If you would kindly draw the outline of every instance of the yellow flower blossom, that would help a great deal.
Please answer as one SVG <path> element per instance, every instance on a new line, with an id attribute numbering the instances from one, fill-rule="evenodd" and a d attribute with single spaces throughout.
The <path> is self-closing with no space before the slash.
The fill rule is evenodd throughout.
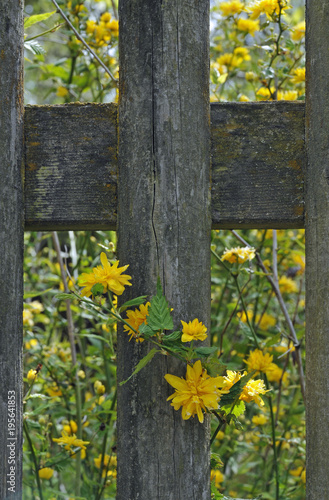
<path id="1" fill-rule="evenodd" d="M 269 382 L 275 382 L 279 383 L 282 377 L 282 383 L 286 383 L 288 379 L 288 374 L 287 372 L 283 372 L 283 369 L 278 366 L 277 364 L 273 363 L 271 363 L 266 372 L 267 377 Z"/>
<path id="2" fill-rule="evenodd" d="M 30 369 L 27 375 L 27 378 L 29 382 L 31 382 L 35 380 L 37 376 L 38 373 L 37 370 L 33 369 Z"/>
<path id="3" fill-rule="evenodd" d="M 281 100 L 292 101 L 297 100 L 298 96 L 298 92 L 295 90 L 289 90 L 285 91 L 278 91 L 277 94 L 277 100 Z"/>
<path id="4" fill-rule="evenodd" d="M 33 326 L 34 322 L 33 320 L 33 316 L 32 312 L 28 309 L 24 309 L 23 312 L 23 325 L 28 326 Z"/>
<path id="5" fill-rule="evenodd" d="M 256 323 L 262 331 L 263 330 L 268 330 L 268 329 L 273 327 L 276 323 L 276 319 L 274 317 L 267 313 L 264 313 L 262 316 L 258 315 L 256 317 Z"/>
<path id="6" fill-rule="evenodd" d="M 224 480 L 224 476 L 221 471 L 217 470 L 211 470 L 211 473 L 210 480 L 215 482 L 216 489 L 217 488 L 219 488 L 221 484 Z"/>
<path id="7" fill-rule="evenodd" d="M 253 81 L 257 79 L 257 77 L 255 73 L 251 71 L 245 73 L 245 79 L 248 81 Z"/>
<path id="8" fill-rule="evenodd" d="M 290 474 L 295 477 L 300 477 L 304 468 L 303 466 L 299 466 L 295 469 L 293 469 L 289 471 L 289 475 Z"/>
<path id="9" fill-rule="evenodd" d="M 69 93 L 68 89 L 66 87 L 60 86 L 59 86 L 57 90 L 56 95 L 60 97 L 66 97 Z"/>
<path id="10" fill-rule="evenodd" d="M 67 435 L 69 435 L 76 434 L 78 427 L 76 422 L 72 420 L 70 420 L 69 424 L 64 425 L 63 428 L 63 429 Z"/>
<path id="11" fill-rule="evenodd" d="M 44 468 L 39 469 L 38 474 L 41 479 L 45 479 L 49 480 L 53 476 L 54 470 L 50 468 L 46 467 Z"/>
<path id="12" fill-rule="evenodd" d="M 240 94 L 239 101 L 242 102 L 249 102 L 250 100 L 248 97 L 242 94 L 241 96 Z"/>
<path id="13" fill-rule="evenodd" d="M 60 438 L 52 438 L 53 441 L 56 442 L 61 445 L 65 445 L 65 449 L 70 452 L 72 451 L 71 447 L 75 448 L 79 447 L 84 450 L 86 449 L 86 446 L 84 446 L 89 444 L 89 442 L 78 439 L 76 435 L 74 434 L 70 436 L 68 436 L 63 430 L 62 433 L 62 437 Z"/>
<path id="14" fill-rule="evenodd" d="M 258 380 L 250 379 L 244 387 L 239 399 L 248 402 L 255 401 L 259 408 L 265 404 L 259 395 L 267 392 L 265 388 L 263 380 Z M 246 371 L 242 373 L 228 370 L 226 376 L 222 377 L 223 383 L 222 387 L 225 391 L 229 389 L 245 375 L 248 373 Z"/>
<path id="15" fill-rule="evenodd" d="M 173 400 L 171 404 L 175 410 L 179 410 L 182 406 L 182 418 L 186 420 L 197 415 L 201 424 L 205 419 L 202 411 L 218 409 L 218 404 L 221 392 L 218 388 L 223 378 L 221 377 L 210 377 L 207 373 L 207 371 L 202 369 L 201 361 L 197 360 L 193 366 L 187 365 L 186 380 L 170 374 L 165 375 L 166 381 L 175 388 L 175 393 L 170 396 L 167 400 Z"/>
<path id="16" fill-rule="evenodd" d="M 37 339 L 32 339 L 28 341 L 25 344 L 25 348 L 28 350 L 32 349 L 38 346 L 38 342 Z"/>
<path id="17" fill-rule="evenodd" d="M 105 386 L 98 380 L 96 380 L 94 384 L 94 389 L 97 395 L 103 395 L 105 392 Z"/>
<path id="18" fill-rule="evenodd" d="M 240 31 L 246 32 L 252 36 L 254 36 L 255 32 L 260 30 L 259 20 L 256 21 L 251 19 L 239 19 L 237 23 L 237 29 Z"/>
<path id="19" fill-rule="evenodd" d="M 132 276 L 122 274 L 129 266 L 118 267 L 120 261 L 116 261 L 112 266 L 108 260 L 106 254 L 102 251 L 100 258 L 102 265 L 92 269 L 92 273 L 83 273 L 79 278 L 79 285 L 85 288 L 81 292 L 81 296 L 89 296 L 92 294 L 91 290 L 94 285 L 99 283 L 104 287 L 104 291 L 109 290 L 118 295 L 122 295 L 126 285 L 131 286 L 130 280 Z"/>
<path id="20" fill-rule="evenodd" d="M 238 0 L 232 0 L 228 2 L 223 2 L 219 5 L 219 9 L 221 10 L 223 16 L 228 16 L 236 14 L 240 14 L 244 9 L 244 4 Z"/>
<path id="21" fill-rule="evenodd" d="M 285 0 L 281 0 L 279 3 L 279 0 L 257 0 L 250 5 L 248 10 L 251 12 L 250 19 L 257 19 L 261 14 L 265 14 L 269 20 L 274 14 L 279 15 L 281 6 L 281 13 L 288 8 L 287 1 Z"/>
<path id="22" fill-rule="evenodd" d="M 148 309 L 150 305 L 150 301 L 145 304 L 141 304 L 138 309 L 137 307 L 134 311 L 129 309 L 127 312 L 127 322 L 131 327 L 130 329 L 128 325 L 124 325 L 124 329 L 130 336 L 129 342 L 134 336 L 136 342 L 143 342 L 144 340 L 143 338 L 138 336 L 138 334 L 134 330 L 138 331 L 139 326 L 144 323 L 147 324 L 146 318 L 148 314 Z"/>
<path id="23" fill-rule="evenodd" d="M 48 387 L 46 390 L 48 394 L 52 397 L 57 397 L 62 396 L 62 392 L 60 388 L 55 384 L 51 387 Z"/>
<path id="24" fill-rule="evenodd" d="M 224 73 L 223 68 L 220 72 L 220 68 L 225 67 L 229 69 L 232 68 L 237 67 L 242 63 L 243 59 L 235 57 L 233 53 L 223 53 L 216 61 L 219 66 L 219 69 L 220 73 Z"/>
<path id="25" fill-rule="evenodd" d="M 94 33 L 97 26 L 97 23 L 95 21 L 91 20 L 87 20 L 86 25 L 86 31 L 88 34 L 92 34 Z"/>
<path id="26" fill-rule="evenodd" d="M 32 312 L 32 313 L 36 314 L 41 313 L 44 309 L 43 305 L 38 301 L 33 301 L 29 303 L 28 306 Z"/>
<path id="27" fill-rule="evenodd" d="M 303 68 L 296 68 L 294 71 L 294 75 L 295 75 L 291 80 L 292 83 L 297 84 L 305 82 L 305 67 Z"/>
<path id="28" fill-rule="evenodd" d="M 251 59 L 248 48 L 244 47 L 236 47 L 233 52 L 236 57 L 243 58 L 241 59 L 247 61 L 251 60 Z"/>
<path id="29" fill-rule="evenodd" d="M 85 370 L 79 370 L 77 373 L 77 374 L 80 380 L 81 378 L 81 380 L 85 379 L 86 375 L 84 371 Z"/>
<path id="30" fill-rule="evenodd" d="M 100 20 L 104 22 L 109 22 L 111 19 L 111 14 L 108 12 L 106 12 L 102 14 Z"/>
<path id="31" fill-rule="evenodd" d="M 102 477 L 106 477 L 106 472 L 109 467 L 116 467 L 117 465 L 117 457 L 115 456 L 110 456 L 106 454 L 105 454 L 103 459 L 102 476 Z M 99 458 L 94 458 L 94 462 L 95 466 L 99 469 L 101 468 L 102 457 L 102 453 L 97 457 Z"/>
<path id="32" fill-rule="evenodd" d="M 240 264 L 246 262 L 247 260 L 251 261 L 255 256 L 255 249 L 251 247 L 237 247 L 230 249 L 226 249 L 222 256 L 222 260 L 225 261 L 225 260 L 229 262 L 229 263 L 233 263 L 237 262 Z"/>
<path id="33" fill-rule="evenodd" d="M 264 381 L 260 379 L 257 380 L 251 379 L 244 387 L 239 399 L 246 402 L 249 402 L 253 401 L 260 407 L 264 406 L 264 402 L 260 396 L 260 394 L 264 394 L 268 392 L 265 388 Z"/>
<path id="34" fill-rule="evenodd" d="M 260 426 L 264 425 L 268 422 L 268 418 L 263 414 L 259 414 L 261 415 L 256 415 L 252 417 L 252 421 L 256 426 Z"/>
<path id="35" fill-rule="evenodd" d="M 303 21 L 299 23 L 292 29 L 291 38 L 294 41 L 300 41 L 305 35 L 305 31 L 306 27 L 305 25 L 305 21 Z"/>
<path id="36" fill-rule="evenodd" d="M 274 93 L 275 89 L 273 88 L 271 88 L 271 90 L 267 87 L 261 87 L 257 90 L 256 95 L 262 98 L 269 99 L 271 99 L 271 92 Z"/>
<path id="37" fill-rule="evenodd" d="M 267 371 L 271 364 L 273 360 L 273 356 L 268 353 L 264 354 L 261 350 L 257 349 L 253 351 L 250 351 L 248 358 L 244 361 L 247 365 L 249 370 L 251 371 L 253 370 L 260 371 L 265 373 Z"/>
<path id="38" fill-rule="evenodd" d="M 183 331 L 182 339 L 181 337 L 182 342 L 189 342 L 193 340 L 198 340 L 202 341 L 206 339 L 207 337 L 207 332 L 206 334 L 207 329 L 205 325 L 196 318 L 191 322 L 187 323 L 183 321 L 181 321 L 181 322 L 183 326 L 182 333 Z"/>
<path id="39" fill-rule="evenodd" d="M 284 275 L 279 279 L 279 287 L 281 292 L 284 293 L 297 293 L 298 291 L 298 287 L 296 283 L 290 278 Z"/>

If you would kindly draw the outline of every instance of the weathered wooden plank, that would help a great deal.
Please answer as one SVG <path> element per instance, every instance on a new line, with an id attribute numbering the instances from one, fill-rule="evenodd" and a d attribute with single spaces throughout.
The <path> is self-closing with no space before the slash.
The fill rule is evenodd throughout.
<path id="1" fill-rule="evenodd" d="M 36 230 L 114 228 L 116 224 L 117 192 L 116 182 L 117 174 L 117 115 L 116 106 L 112 105 L 75 103 L 66 105 L 44 106 L 27 106 L 25 114 L 25 205 L 26 209 L 25 228 Z"/>
<path id="2" fill-rule="evenodd" d="M 234 227 L 255 228 L 275 228 L 304 227 L 304 206 L 303 179 L 305 163 L 304 136 L 304 104 L 299 102 L 281 102 L 213 104 L 211 117 L 212 121 L 212 219 L 214 228 L 230 228 Z"/>
<path id="3" fill-rule="evenodd" d="M 127 0 L 120 3 L 120 96 L 119 119 L 118 246 L 121 265 L 128 263 L 133 285 L 125 294 L 125 299 L 138 295 L 154 293 L 158 274 L 160 276 L 168 299 L 173 309 L 175 327 L 180 326 L 180 319 L 188 321 L 197 317 L 210 327 L 210 156 L 209 83 L 208 2 L 203 0 Z M 180 412 L 175 412 L 166 399 L 173 391 L 163 377 L 168 372 L 185 376 L 186 367 L 165 356 L 159 356 L 127 384 L 118 388 L 118 465 L 117 500 L 184 500 L 188 498 L 210 500 L 209 420 L 201 425 L 196 418 L 183 422 Z M 145 355 L 147 346 L 128 341 L 128 336 L 122 333 L 118 338 L 118 380 L 127 379 L 140 357 Z"/>
<path id="4" fill-rule="evenodd" d="M 24 223 L 23 212 L 23 99 L 23 2 L 19 0 L 0 0 L 0 262 L 1 268 L 0 291 L 0 447 L 0 499 L 20 499 L 22 495 L 22 437 L 23 409 L 22 405 L 23 389 L 22 348 L 23 272 L 23 227 Z"/>
<path id="5" fill-rule="evenodd" d="M 304 135 L 304 104 L 299 102 L 268 102 L 264 103 L 223 103 L 211 105 L 212 177 L 212 228 L 277 228 L 304 227 L 303 176 L 305 160 Z M 117 206 L 116 105 L 80 104 L 72 105 L 27 107 L 25 117 L 26 169 L 25 191 L 26 229 L 115 229 Z"/>
<path id="6" fill-rule="evenodd" d="M 329 10 L 329 3 L 325 0 L 312 1 L 308 0 L 306 4 L 306 78 L 306 141 L 307 163 L 305 186 L 306 255 L 306 469 L 307 477 L 306 496 L 307 500 L 315 500 L 329 498 L 329 476 L 328 472 L 329 454 L 329 380 L 328 376 L 329 354 L 329 263 L 328 255 L 329 241 L 329 72 L 329 32 L 328 28 Z"/>

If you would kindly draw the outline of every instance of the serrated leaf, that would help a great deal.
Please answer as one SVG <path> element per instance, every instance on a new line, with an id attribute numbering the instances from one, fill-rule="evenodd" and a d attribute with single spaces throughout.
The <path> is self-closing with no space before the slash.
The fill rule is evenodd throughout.
<path id="1" fill-rule="evenodd" d="M 43 48 L 38 42 L 33 40 L 34 41 L 28 41 L 24 43 L 24 45 L 25 49 L 29 50 L 35 54 L 37 55 L 41 55 L 46 53 L 46 52 Z"/>
<path id="2" fill-rule="evenodd" d="M 148 324 L 142 323 L 138 328 L 138 332 L 146 338 L 149 338 L 153 336 L 155 332 L 154 332 L 152 328 L 150 328 Z"/>
<path id="3" fill-rule="evenodd" d="M 172 318 L 170 314 L 170 310 L 169 305 L 163 293 L 160 280 L 158 278 L 157 287 L 157 295 L 153 297 L 150 302 L 150 306 L 148 310 L 147 323 L 152 329 L 156 332 L 160 330 L 173 330 L 173 322 Z"/>
<path id="4" fill-rule="evenodd" d="M 54 11 L 42 14 L 33 15 L 25 18 L 24 21 L 24 29 L 25 29 L 39 22 L 41 22 L 49 18 L 56 13 L 56 10 L 54 10 Z"/>
<path id="5" fill-rule="evenodd" d="M 74 295 L 67 293 L 60 293 L 56 294 L 55 298 L 58 300 L 72 300 L 74 297 Z"/>
<path id="6" fill-rule="evenodd" d="M 96 297 L 97 296 L 102 295 L 104 291 L 104 288 L 102 284 L 98 283 L 96 283 L 91 289 L 92 295 Z"/>
<path id="7" fill-rule="evenodd" d="M 232 405 L 228 405 L 222 406 L 221 405 L 220 410 L 223 411 L 226 415 L 231 414 L 232 414 L 237 418 L 245 412 L 245 405 L 244 401 L 240 400 L 234 405 L 233 409 L 232 410 Z"/>
<path id="8" fill-rule="evenodd" d="M 223 467 L 224 465 L 219 455 L 215 453 L 211 453 L 211 459 L 210 457 L 211 463 L 211 468 L 214 469 L 217 467 Z"/>
<path id="9" fill-rule="evenodd" d="M 200 347 L 195 349 L 195 354 L 196 352 L 197 356 L 206 357 L 210 356 L 212 354 L 217 353 L 218 349 L 218 347 L 216 346 L 208 347 L 204 346 L 206 347 Z"/>
<path id="10" fill-rule="evenodd" d="M 182 332 L 178 330 L 171 333 L 172 334 L 164 335 L 163 339 L 162 339 L 164 344 L 174 342 L 181 339 L 182 333 Z"/>
<path id="11" fill-rule="evenodd" d="M 161 352 L 160 350 L 153 348 L 146 356 L 142 358 L 136 366 L 132 374 L 125 380 L 119 383 L 120 387 L 121 386 L 128 382 L 131 378 L 135 375 L 151 361 L 156 353 Z"/>
<path id="12" fill-rule="evenodd" d="M 137 297 L 124 303 L 120 308 L 120 312 L 124 311 L 125 309 L 129 307 L 138 306 L 144 303 L 147 297 L 146 295 L 144 296 Z"/>

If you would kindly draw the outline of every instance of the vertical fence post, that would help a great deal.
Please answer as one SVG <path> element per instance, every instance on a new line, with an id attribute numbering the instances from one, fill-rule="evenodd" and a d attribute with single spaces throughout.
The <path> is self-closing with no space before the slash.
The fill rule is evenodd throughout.
<path id="1" fill-rule="evenodd" d="M 307 485 L 306 500 L 316 500 L 329 498 L 329 475 L 328 471 L 329 457 L 329 379 L 328 375 L 329 357 L 329 190 L 329 32 L 328 28 L 329 4 L 326 0 L 308 0 L 306 6 L 306 73 L 307 77 L 306 94 L 306 135 L 307 169 L 305 178 L 306 186 L 305 198 L 306 206 L 305 214 L 306 240 L 306 425 L 307 459 L 306 463 Z"/>
<path id="2" fill-rule="evenodd" d="M 210 328 L 210 220 L 209 83 L 209 6 L 208 0 L 122 0 L 120 5 L 120 78 L 119 131 L 118 237 L 120 265 L 130 264 L 133 286 L 125 294 L 125 299 L 138 295 L 154 293 L 158 274 L 173 311 L 175 327 L 180 327 L 180 320 L 188 321 L 197 317 Z M 175 412 L 166 399 L 174 391 L 163 378 L 167 372 L 185 376 L 186 368 L 163 356 L 159 356 L 127 384 L 118 389 L 118 500 L 184 500 L 188 499 L 210 500 L 209 419 L 201 425 L 196 418 L 183 421 L 180 412 Z M 118 333 L 118 382 L 128 377 L 139 360 L 146 352 L 146 345 L 129 342 L 126 334 Z"/>
<path id="3" fill-rule="evenodd" d="M 0 265 L 1 269 L 0 288 L 0 455 L 0 499 L 21 498 L 22 492 L 22 318 L 23 290 L 23 186 L 22 182 L 23 126 L 23 0 L 0 0 Z"/>

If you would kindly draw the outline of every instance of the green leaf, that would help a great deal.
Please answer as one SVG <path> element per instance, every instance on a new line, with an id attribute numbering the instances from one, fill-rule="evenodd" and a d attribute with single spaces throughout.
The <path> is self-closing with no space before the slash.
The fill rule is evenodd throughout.
<path id="1" fill-rule="evenodd" d="M 146 339 L 151 337 L 154 336 L 154 330 L 147 325 L 148 324 L 143 323 L 139 326 L 138 331 L 138 332 L 146 338 Z"/>
<path id="2" fill-rule="evenodd" d="M 211 346 L 213 347 L 200 347 L 195 349 L 195 354 L 196 352 L 197 356 L 203 357 L 207 357 L 211 355 L 211 354 L 218 353 L 216 352 L 220 349 L 216 346 Z"/>
<path id="3" fill-rule="evenodd" d="M 56 294 L 55 298 L 58 300 L 72 300 L 74 297 L 74 295 L 69 293 L 60 293 Z"/>
<path id="4" fill-rule="evenodd" d="M 51 397 L 40 393 L 36 393 L 29 395 L 27 399 L 43 399 L 41 400 L 51 399 Z"/>
<path id="5" fill-rule="evenodd" d="M 224 465 L 219 455 L 215 453 L 211 453 L 211 469 L 214 469 L 218 467 L 223 467 Z"/>
<path id="6" fill-rule="evenodd" d="M 120 387 L 121 386 L 125 384 L 127 382 L 143 368 L 151 361 L 156 353 L 161 352 L 161 351 L 155 348 L 153 348 L 146 356 L 142 358 L 136 366 L 132 374 L 125 380 L 119 383 Z"/>
<path id="7" fill-rule="evenodd" d="M 121 312 L 125 310 L 125 309 L 129 307 L 138 306 L 144 303 L 147 297 L 148 296 L 140 296 L 126 302 L 122 305 L 121 306 L 119 310 Z"/>
<path id="8" fill-rule="evenodd" d="M 41 295 L 45 294 L 51 291 L 53 291 L 53 287 L 52 287 L 42 291 L 37 291 L 25 292 L 23 297 L 24 299 L 29 298 L 33 298 L 38 296 Z"/>
<path id="9" fill-rule="evenodd" d="M 41 55 L 46 53 L 46 52 L 43 48 L 37 41 L 33 40 L 32 41 L 28 41 L 24 42 L 24 45 L 25 49 L 29 50 L 32 52 L 37 55 Z"/>
<path id="10" fill-rule="evenodd" d="M 56 10 L 54 10 L 54 11 L 42 14 L 33 15 L 28 17 L 24 19 L 24 29 L 25 29 L 37 23 L 45 20 L 49 18 L 56 13 Z"/>
<path id="11" fill-rule="evenodd" d="M 157 288 L 157 295 L 153 297 L 150 302 L 150 306 L 148 311 L 147 322 L 150 328 L 152 328 L 154 332 L 161 330 L 173 330 L 173 322 L 172 318 L 170 314 L 170 310 L 169 305 L 163 293 L 160 280 L 158 277 Z"/>
<path id="12" fill-rule="evenodd" d="M 96 297 L 96 296 L 101 295 L 102 295 L 104 291 L 104 287 L 100 283 L 96 283 L 91 289 L 92 295 Z"/>
<path id="13" fill-rule="evenodd" d="M 233 414 L 237 418 L 245 412 L 245 405 L 244 401 L 240 400 L 234 405 L 233 409 L 232 410 L 232 405 L 229 405 L 221 406 L 220 409 L 222 411 L 227 415 L 229 414 Z"/>
<path id="14" fill-rule="evenodd" d="M 164 344 L 167 343 L 176 342 L 176 341 L 181 339 L 182 333 L 182 332 L 177 330 L 171 333 L 172 334 L 164 335 L 162 340 Z"/>

